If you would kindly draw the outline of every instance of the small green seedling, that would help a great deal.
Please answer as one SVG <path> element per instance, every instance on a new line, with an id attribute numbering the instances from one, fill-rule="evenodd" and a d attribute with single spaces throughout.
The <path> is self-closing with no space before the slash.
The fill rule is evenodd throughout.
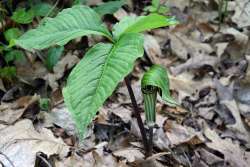
<path id="1" fill-rule="evenodd" d="M 143 45 L 143 36 L 141 32 L 152 29 L 174 25 L 177 23 L 173 18 L 154 13 L 146 16 L 141 16 L 137 17 L 133 16 L 128 16 L 124 18 L 118 23 L 113 26 L 112 32 L 110 32 L 102 21 L 100 15 L 90 8 L 82 5 L 77 5 L 62 11 L 54 18 L 48 18 L 40 25 L 35 29 L 29 31 L 15 41 L 16 45 L 31 51 L 35 49 L 44 49 L 56 45 L 63 46 L 71 40 L 82 36 L 91 35 L 101 35 L 107 38 L 111 42 L 105 43 L 98 43 L 88 50 L 84 57 L 74 68 L 70 74 L 67 81 L 67 85 L 63 90 L 63 94 L 65 102 L 75 121 L 78 129 L 80 138 L 82 138 L 87 126 L 89 125 L 99 109 L 108 97 L 113 93 L 119 82 L 123 80 L 133 69 L 135 60 L 140 57 L 142 57 L 144 52 Z M 158 87 L 163 88 L 162 92 L 166 91 L 164 86 L 161 84 L 166 84 L 160 82 Z M 164 92 L 162 98 L 166 97 Z M 140 126 L 142 131 L 143 126 Z"/>
<path id="2" fill-rule="evenodd" d="M 5 67 L 0 69 L 0 78 L 2 78 L 6 79 L 10 81 L 14 78 L 16 77 L 16 70 L 15 66 L 12 66 L 12 62 L 16 61 L 21 62 L 26 60 L 25 56 L 23 52 L 23 51 L 13 48 L 13 46 L 12 44 L 14 40 L 15 39 L 19 38 L 22 34 L 22 32 L 17 28 L 9 28 L 11 29 L 7 29 L 3 34 L 6 42 L 7 43 L 9 44 L 0 43 L 0 53 L 5 57 L 3 57 L 6 63 L 6 65 Z"/>
<path id="3" fill-rule="evenodd" d="M 152 0 L 151 5 L 144 8 L 144 11 L 152 13 L 165 14 L 169 11 L 169 9 L 166 5 L 162 4 L 161 4 L 160 0 Z"/>
<path id="4" fill-rule="evenodd" d="M 34 4 L 32 1 L 29 1 L 28 5 L 29 7 L 29 9 L 19 7 L 14 11 L 12 17 L 11 15 L 11 19 L 15 22 L 19 24 L 27 24 L 31 23 L 36 17 L 38 21 L 39 16 L 40 17 L 44 17 L 48 16 L 53 15 L 56 13 L 57 8 L 48 3 L 43 2 Z"/>
<path id="5" fill-rule="evenodd" d="M 6 63 L 8 64 L 12 61 L 16 61 L 14 60 L 20 61 L 25 60 L 25 56 L 23 52 L 23 51 L 13 48 L 13 41 L 18 38 L 22 35 L 22 31 L 17 28 L 9 28 L 11 29 L 7 29 L 3 34 L 5 39 L 7 43 L 8 41 L 8 45 L 6 45 L 2 44 L 2 50 L 4 57 Z"/>
<path id="6" fill-rule="evenodd" d="M 57 63 L 62 55 L 63 51 L 64 51 L 64 47 L 62 46 L 54 46 L 56 47 L 51 47 L 48 51 L 48 52 L 47 56 L 45 60 L 45 64 L 48 69 L 48 70 L 53 71 L 53 68 Z"/>
<path id="7" fill-rule="evenodd" d="M 225 17 L 227 16 L 228 12 L 228 0 L 219 0 L 219 8 L 218 12 L 219 18 L 219 22 L 220 24 L 223 23 Z"/>
<path id="8" fill-rule="evenodd" d="M 50 111 L 51 107 L 51 102 L 49 98 L 41 98 L 39 101 L 39 105 L 40 109 L 46 111 Z"/>

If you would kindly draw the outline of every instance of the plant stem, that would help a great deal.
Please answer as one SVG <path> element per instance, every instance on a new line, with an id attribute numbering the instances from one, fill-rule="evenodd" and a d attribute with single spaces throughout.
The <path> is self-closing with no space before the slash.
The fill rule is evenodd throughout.
<path id="1" fill-rule="evenodd" d="M 145 128 L 144 127 L 143 122 L 140 115 L 139 108 L 136 101 L 133 91 L 132 86 L 131 88 L 131 83 L 128 77 L 124 77 L 126 78 L 124 79 L 127 87 L 127 89 L 129 93 L 130 98 L 132 103 L 133 109 L 134 114 L 137 120 L 137 121 L 140 131 L 142 138 L 142 140 L 144 147 L 146 155 L 146 157 L 150 156 L 149 151 L 150 153 L 150 145 L 149 147 L 148 142 Z"/>
<path id="2" fill-rule="evenodd" d="M 155 127 L 151 126 L 149 128 L 149 141 L 148 139 L 149 150 L 148 155 L 151 156 L 152 155 L 153 145 L 153 128 Z"/>

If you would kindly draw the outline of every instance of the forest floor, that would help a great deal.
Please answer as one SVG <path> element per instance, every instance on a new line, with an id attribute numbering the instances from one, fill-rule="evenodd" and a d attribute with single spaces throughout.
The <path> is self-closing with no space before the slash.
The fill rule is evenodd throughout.
<path id="1" fill-rule="evenodd" d="M 35 53 L 25 52 L 27 61 L 21 61 L 14 62 L 17 72 L 17 79 L 9 81 L 0 78 L 1 101 L 0 110 L 0 167 L 125 167 L 129 166 L 156 167 L 168 166 L 173 167 L 185 166 L 190 167 L 248 167 L 250 163 L 250 70 L 248 66 L 250 59 L 250 0 L 236 0 L 228 1 L 227 10 L 221 12 L 221 17 L 219 17 L 220 0 L 166 0 L 166 4 L 170 9 L 170 14 L 175 16 L 180 23 L 175 26 L 153 30 L 144 34 L 145 40 L 144 44 L 145 52 L 144 57 L 138 60 L 130 78 L 137 102 L 141 110 L 141 117 L 145 120 L 143 109 L 143 99 L 141 94 L 140 81 L 144 72 L 153 64 L 162 64 L 169 72 L 171 95 L 182 105 L 178 107 L 170 107 L 166 105 L 159 99 L 157 103 L 156 127 L 154 131 L 153 148 L 153 156 L 146 159 L 137 122 L 133 115 L 131 102 L 126 87 L 125 83 L 120 83 L 113 95 L 107 100 L 88 129 L 86 137 L 82 142 L 78 141 L 74 124 L 67 109 L 64 104 L 61 90 L 65 85 L 67 77 L 70 71 L 82 58 L 88 47 L 104 39 L 91 36 L 72 41 L 66 45 L 63 54 L 51 72 L 44 66 L 42 58 L 46 56 L 47 51 Z M 104 19 L 107 24 L 114 24 L 115 19 L 119 20 L 125 16 L 139 14 L 146 5 L 139 1 L 136 5 L 130 3 Z M 44 111 L 41 102 L 45 98 L 50 98 L 50 103 L 48 111 Z M 102 1 L 91 1 L 91 6 Z M 33 27 L 38 26 L 35 21 Z"/>

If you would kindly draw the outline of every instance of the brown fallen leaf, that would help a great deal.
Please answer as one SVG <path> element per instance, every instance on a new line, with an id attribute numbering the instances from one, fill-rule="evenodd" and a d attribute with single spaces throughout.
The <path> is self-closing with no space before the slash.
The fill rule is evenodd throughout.
<path id="1" fill-rule="evenodd" d="M 132 110 L 130 110 L 122 106 L 111 107 L 113 106 L 113 105 L 109 107 L 111 109 L 109 109 L 111 113 L 112 113 L 120 118 L 121 118 L 121 120 L 125 123 L 129 123 L 131 121 L 132 117 Z"/>
<path id="2" fill-rule="evenodd" d="M 231 87 L 226 87 L 221 84 L 216 78 L 215 80 L 214 80 L 218 95 L 219 95 L 220 101 L 220 105 L 222 105 L 226 107 L 231 113 L 234 118 L 235 122 L 234 124 L 227 124 L 226 127 L 233 131 L 236 136 L 240 139 L 245 141 L 246 142 L 250 143 L 250 134 L 246 129 L 241 118 L 240 111 L 236 101 L 234 100 L 233 96 L 233 92 Z"/>
<path id="3" fill-rule="evenodd" d="M 201 41 L 206 41 L 210 39 L 215 33 L 216 32 L 214 28 L 208 23 L 206 22 L 201 22 L 203 23 L 199 23 L 197 26 L 198 30 L 199 28 L 200 35 L 201 36 L 197 37 L 201 39 Z"/>
<path id="4" fill-rule="evenodd" d="M 187 72 L 180 74 L 176 76 L 172 75 L 169 75 L 170 83 L 170 89 L 178 92 L 178 98 L 180 102 L 184 97 L 189 96 L 190 96 L 197 91 L 198 91 L 203 88 L 208 87 L 212 87 L 213 83 L 211 78 L 204 78 L 203 80 L 199 81 L 197 81 L 193 80 L 193 75 L 190 73 Z"/>
<path id="5" fill-rule="evenodd" d="M 70 114 L 70 113 L 64 104 L 62 104 L 53 108 L 51 112 L 49 114 L 49 118 L 52 122 L 54 124 L 62 128 L 70 135 L 76 135 L 76 129 L 75 124 Z"/>
<path id="6" fill-rule="evenodd" d="M 40 98 L 40 96 L 35 94 L 34 96 L 25 96 L 19 98 L 19 100 L 18 98 L 14 107 L 17 108 L 26 108 L 31 104 L 39 100 Z"/>
<path id="7" fill-rule="evenodd" d="M 174 75 L 177 75 L 185 71 L 191 70 L 194 69 L 198 69 L 206 65 L 208 65 L 214 67 L 219 63 L 219 61 L 218 57 L 206 55 L 204 55 L 201 54 L 194 57 L 192 57 L 189 59 L 184 63 L 176 66 L 177 67 L 172 67 L 171 70 Z"/>
<path id="8" fill-rule="evenodd" d="M 5 92 L 6 92 L 5 85 L 4 87 L 3 81 L 4 80 L 0 79 L 0 90 L 4 91 Z"/>
<path id="9" fill-rule="evenodd" d="M 250 105 L 250 67 L 249 64 L 247 70 L 245 74 L 245 77 L 238 82 L 240 82 L 239 86 L 235 92 L 235 94 L 234 95 L 237 101 L 245 105 Z M 250 63 L 250 55 L 248 55 L 246 56 L 247 64 L 248 64 Z M 250 115 L 250 109 L 249 111 L 248 107 L 244 107 L 245 109 L 241 108 L 246 111 L 244 115 L 248 112 Z M 240 104 L 239 105 L 240 107 Z"/>
<path id="10" fill-rule="evenodd" d="M 96 160 L 94 160 L 91 152 L 89 153 L 88 153 L 81 157 L 74 153 L 69 157 L 65 159 L 61 160 L 55 162 L 55 167 L 93 167 L 94 165 L 94 161 Z"/>
<path id="11" fill-rule="evenodd" d="M 0 106 L 0 122 L 6 124 L 11 124 L 13 123 L 21 117 L 24 111 L 24 108 L 19 109 L 15 109 L 13 110 L 11 106 L 11 104 L 3 104 L 3 102 Z"/>
<path id="12" fill-rule="evenodd" d="M 182 12 L 188 5 L 189 7 L 189 1 L 183 0 L 167 0 L 166 5 L 173 8 L 174 7 L 175 7 L 181 10 Z"/>
<path id="13" fill-rule="evenodd" d="M 63 143 L 62 139 L 54 137 L 53 133 L 49 130 L 45 128 L 40 129 L 39 132 L 35 130 L 31 121 L 29 120 L 25 119 L 18 122 L 12 126 L 7 126 L 0 130 L 0 152 L 4 153 L 13 163 L 17 167 L 30 167 L 34 166 L 37 151 L 38 152 L 42 152 L 49 156 L 53 154 L 58 154 L 61 158 L 67 155 L 69 151 L 69 147 Z M 0 161 L 4 164 L 8 165 L 8 161 L 6 158 L 0 157 Z"/>
<path id="14" fill-rule="evenodd" d="M 65 71 L 69 70 L 70 69 L 80 61 L 80 60 L 77 55 L 78 55 L 78 52 L 73 52 L 75 53 L 69 52 L 53 67 L 53 73 L 48 73 L 45 75 L 43 77 L 44 80 L 48 81 L 49 86 L 54 90 L 54 91 L 58 89 L 59 85 L 58 86 L 57 80 L 61 79 L 64 75 Z"/>
<path id="15" fill-rule="evenodd" d="M 217 43 L 215 44 L 216 52 L 217 56 L 220 58 L 223 54 L 228 46 L 228 42 L 220 42 L 222 43 Z"/>
<path id="16" fill-rule="evenodd" d="M 116 19 L 120 21 L 121 19 L 129 15 L 123 8 L 121 8 L 113 14 Z"/>
<path id="17" fill-rule="evenodd" d="M 202 43 L 198 41 L 195 41 L 182 34 L 178 33 L 170 34 L 169 32 L 168 36 L 171 41 L 171 49 L 173 53 L 181 59 L 186 60 L 190 57 L 188 56 L 194 57 L 194 58 L 200 55 L 208 55 L 214 51 L 212 47 L 208 44 L 206 43 Z"/>
<path id="18" fill-rule="evenodd" d="M 48 74 L 48 71 L 44 64 L 38 61 L 35 62 L 35 63 L 31 65 L 32 64 L 27 64 L 24 66 L 17 66 L 17 75 L 19 79 L 26 83 L 31 83 L 34 79 L 38 78 L 42 78 Z"/>
<path id="19" fill-rule="evenodd" d="M 245 34 L 239 31 L 234 28 L 224 28 L 226 29 L 222 29 L 221 32 L 224 34 L 228 34 L 233 35 L 235 39 L 234 41 L 238 43 L 239 45 L 243 45 L 243 46 L 247 44 L 248 42 L 249 37 Z"/>
<path id="20" fill-rule="evenodd" d="M 159 57 L 162 57 L 162 54 L 160 46 L 158 42 L 155 38 L 154 36 L 146 34 L 145 36 L 144 34 L 144 47 L 145 51 L 149 57 L 152 62 L 152 63 L 157 64 L 159 64 L 160 60 L 159 62 Z M 157 58 L 158 56 L 158 60 Z"/>
<path id="21" fill-rule="evenodd" d="M 240 28 L 245 27 L 250 25 L 250 18 L 249 20 L 250 14 L 250 4 L 248 0 L 235 0 L 234 10 L 235 12 L 232 18 L 233 22 L 235 22 Z"/>
<path id="22" fill-rule="evenodd" d="M 126 148 L 118 150 L 113 152 L 113 155 L 117 157 L 121 157 L 125 158 L 125 162 L 127 162 L 131 163 L 137 160 L 139 160 L 144 158 L 144 155 L 139 149 L 130 147 L 131 148 Z"/>
<path id="23" fill-rule="evenodd" d="M 227 164 L 232 167 L 248 167 L 250 163 L 250 152 L 246 152 L 245 150 L 241 148 L 239 144 L 235 142 L 235 143 L 230 139 L 221 139 L 215 130 L 208 128 L 208 126 L 205 126 L 204 135 L 211 141 L 206 142 L 206 145 L 210 148 L 217 151 L 221 152 L 224 156 L 225 165 L 226 164 Z"/>
<path id="24" fill-rule="evenodd" d="M 213 154 L 207 150 L 203 148 L 200 148 L 195 151 L 199 154 L 199 159 L 204 161 L 209 165 L 214 165 L 219 163 L 223 161 L 223 159 Z"/>
<path id="25" fill-rule="evenodd" d="M 22 115 L 28 107 L 36 102 L 40 99 L 40 96 L 36 95 L 32 96 L 24 96 L 20 98 L 16 101 L 12 103 L 1 103 L 0 108 L 0 122 L 5 122 L 3 123 L 11 124 L 18 120 Z"/>
<path id="26" fill-rule="evenodd" d="M 132 163 L 134 166 L 139 167 L 165 167 L 165 165 L 156 160 L 161 156 L 167 155 L 170 153 L 168 152 L 165 152 L 161 153 L 155 154 L 150 157 L 148 157 L 148 158 L 144 160 L 145 159 L 141 160 L 138 160 Z"/>
<path id="27" fill-rule="evenodd" d="M 163 151 L 168 151 L 170 147 L 170 142 L 168 138 L 167 137 L 166 133 L 165 133 L 163 128 L 159 128 L 155 130 L 154 133 L 154 138 L 153 140 L 154 146 Z"/>
<path id="28" fill-rule="evenodd" d="M 195 150 L 195 154 L 192 158 L 193 162 L 192 160 L 192 166 L 197 167 L 201 167 L 218 166 L 223 166 L 224 162 L 222 161 L 224 160 L 214 154 L 203 148 L 197 148 L 199 149 Z"/>
<path id="29" fill-rule="evenodd" d="M 173 121 L 167 121 L 165 124 L 164 129 L 168 139 L 170 142 L 170 146 L 173 147 L 179 145 L 183 143 L 187 143 L 189 142 L 195 144 L 195 142 L 198 142 L 198 140 L 196 141 L 194 141 L 197 134 L 197 132 L 195 132 L 195 130 L 190 127 L 184 126 L 178 124 Z"/>
<path id="30" fill-rule="evenodd" d="M 124 84 L 124 86 L 117 88 L 119 89 L 115 92 L 121 95 L 122 96 L 124 97 L 121 99 L 120 99 L 123 104 L 130 104 L 131 102 L 131 98 L 130 100 L 129 94 L 127 90 L 127 88 Z M 134 94 L 138 104 L 141 104 L 143 100 L 142 94 L 141 92 L 141 88 L 139 80 L 138 82 L 132 83 L 132 88 L 134 92 Z"/>
<path id="31" fill-rule="evenodd" d="M 98 149 L 92 152 L 92 153 L 95 160 L 95 162 L 94 166 L 99 167 L 114 167 L 118 166 L 118 167 L 120 166 L 116 160 L 117 159 L 110 154 L 108 154 L 104 153 L 103 149 Z"/>

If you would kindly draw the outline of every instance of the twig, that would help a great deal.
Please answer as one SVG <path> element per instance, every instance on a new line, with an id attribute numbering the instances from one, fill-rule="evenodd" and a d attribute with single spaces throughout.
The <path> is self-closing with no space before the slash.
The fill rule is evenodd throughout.
<path id="1" fill-rule="evenodd" d="M 0 155 L 3 155 L 8 161 L 11 165 L 12 167 L 16 167 L 15 166 L 11 160 L 10 161 L 9 157 L 0 151 Z"/>
<path id="2" fill-rule="evenodd" d="M 52 167 L 50 163 L 43 157 L 41 155 L 37 154 L 36 156 L 40 158 L 48 167 Z"/>
<path id="3" fill-rule="evenodd" d="M 2 163 L 0 160 L 0 165 L 3 167 L 4 167 L 3 161 Z"/>
<path id="4" fill-rule="evenodd" d="M 128 77 L 124 77 L 126 78 L 124 79 L 127 87 L 132 104 L 135 117 L 136 117 L 137 121 L 140 131 L 142 138 L 142 140 L 146 154 L 146 157 L 150 156 L 149 155 L 149 147 L 147 138 L 146 131 L 144 127 L 143 122 L 140 115 L 139 110 L 139 108 L 136 101 L 130 81 Z"/>
<path id="5" fill-rule="evenodd" d="M 58 5 L 59 1 L 60 0 L 57 0 L 53 6 L 42 20 L 42 21 L 49 16 L 56 7 Z"/>

